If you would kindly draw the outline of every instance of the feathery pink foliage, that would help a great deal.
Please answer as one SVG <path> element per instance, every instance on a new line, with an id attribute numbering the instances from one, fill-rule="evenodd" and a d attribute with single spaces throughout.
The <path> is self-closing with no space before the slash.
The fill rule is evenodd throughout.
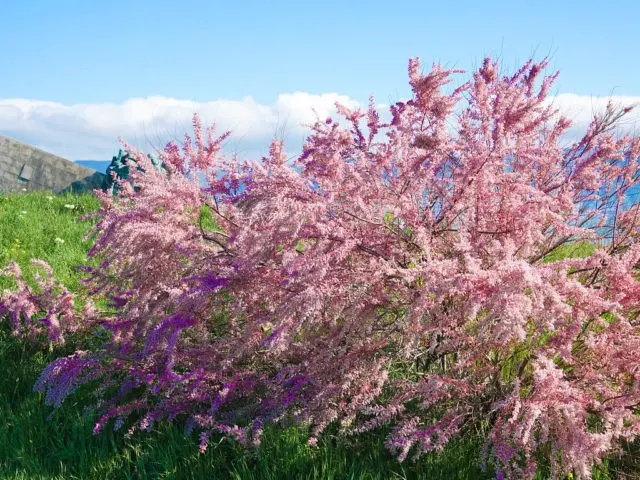
<path id="1" fill-rule="evenodd" d="M 96 432 L 113 418 L 118 428 L 129 415 L 135 428 L 150 429 L 155 421 L 180 417 L 201 430 L 202 450 L 211 432 L 220 431 L 248 444 L 258 444 L 264 423 L 278 421 L 311 424 L 312 444 L 328 425 L 337 421 L 344 432 L 357 433 L 391 423 L 387 445 L 400 459 L 442 449 L 450 439 L 482 417 L 492 421 L 484 452 L 502 477 L 531 478 L 537 467 L 533 453 L 542 449 L 560 453 L 550 459 L 555 477 L 571 472 L 589 479 L 592 466 L 624 440 L 638 437 L 640 394 L 638 311 L 640 295 L 637 203 L 632 196 L 639 179 L 640 138 L 616 136 L 613 127 L 624 112 L 611 107 L 593 121 L 582 139 L 564 150 L 559 141 L 570 125 L 545 99 L 555 76 L 539 78 L 547 63 L 529 62 L 512 76 L 500 76 L 497 64 L 487 59 L 471 80 L 446 94 L 445 88 L 454 72 L 437 67 L 423 76 L 418 59 L 408 62 L 413 98 L 390 106 L 391 122 L 383 124 L 372 100 L 366 113 L 337 106 L 348 127 L 329 119 L 315 122 L 300 157 L 288 165 L 282 143 L 274 141 L 264 161 L 242 163 L 220 155 L 221 141 L 194 116 L 195 143 L 187 135 L 183 149 L 171 142 L 161 156 L 168 170 L 155 170 L 143 153 L 135 157 L 146 173 L 131 169 L 136 189 L 125 183 L 120 197 L 103 196 L 95 253 L 104 261 L 89 279 L 94 292 L 112 297 L 119 314 L 100 320 L 112 336 L 101 350 L 62 360 L 43 373 L 39 385 L 57 405 L 69 386 L 102 375 L 105 406 Z M 592 256 L 545 262 L 556 250 L 587 241 L 596 246 Z M 202 208 L 212 211 L 219 230 L 203 228 Z M 202 188 L 195 172 L 205 171 L 210 188 Z"/>
<path id="2" fill-rule="evenodd" d="M 30 263 L 38 268 L 45 274 L 44 278 L 38 271 L 33 277 L 37 285 L 36 289 L 29 287 L 22 274 L 22 270 L 15 262 L 11 262 L 8 266 L 0 271 L 0 275 L 13 278 L 17 285 L 17 290 L 0 292 L 0 319 L 6 316 L 10 321 L 14 335 L 32 339 L 36 342 L 44 332 L 52 343 L 64 343 L 64 332 L 75 331 L 78 327 L 78 317 L 73 310 L 73 304 L 74 296 L 61 284 L 54 280 L 54 272 L 45 261 L 33 259 Z M 91 303 L 87 303 L 87 314 L 91 307 Z"/>

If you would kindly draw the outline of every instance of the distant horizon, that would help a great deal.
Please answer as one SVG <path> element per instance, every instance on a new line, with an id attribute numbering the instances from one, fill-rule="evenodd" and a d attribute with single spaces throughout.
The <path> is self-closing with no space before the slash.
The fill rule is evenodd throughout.
<path id="1" fill-rule="evenodd" d="M 107 169 L 111 163 L 111 160 L 84 160 L 73 160 L 73 163 L 95 170 L 95 171 L 105 173 Z"/>

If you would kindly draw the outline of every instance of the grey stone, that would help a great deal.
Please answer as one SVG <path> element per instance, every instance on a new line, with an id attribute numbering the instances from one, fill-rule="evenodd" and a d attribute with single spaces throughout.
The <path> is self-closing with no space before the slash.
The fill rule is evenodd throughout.
<path id="1" fill-rule="evenodd" d="M 68 191 L 81 192 L 96 189 L 102 189 L 106 187 L 107 178 L 105 174 L 97 172 L 68 160 L 22 143 L 8 137 L 0 136 L 0 193 L 6 193 L 25 190 L 29 191 L 46 190 L 61 193 Z"/>

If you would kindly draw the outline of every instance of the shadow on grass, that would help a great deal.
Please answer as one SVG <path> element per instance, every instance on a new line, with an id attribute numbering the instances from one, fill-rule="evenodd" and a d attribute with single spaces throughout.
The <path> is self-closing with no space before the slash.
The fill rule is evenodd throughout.
<path id="1" fill-rule="evenodd" d="M 0 430 L 0 478 L 7 479 L 212 479 L 400 479 L 404 478 L 463 479 L 491 478 L 478 469 L 481 440 L 477 438 L 464 438 L 455 442 L 442 454 L 423 457 L 419 462 L 399 464 L 384 447 L 384 436 L 373 433 L 349 439 L 329 433 L 322 437 L 317 448 L 307 447 L 307 433 L 300 428 L 266 428 L 261 448 L 249 452 L 228 439 L 213 439 L 206 454 L 199 454 L 197 435 L 186 437 L 181 428 L 167 423 L 159 424 L 157 429 L 149 433 L 136 434 L 126 440 L 122 433 L 107 429 L 97 437 L 92 434 L 94 419 L 82 413 L 91 400 L 81 392 L 70 397 L 60 410 L 48 421 L 52 409 L 44 405 L 43 395 L 32 391 L 32 386 L 43 367 L 52 359 L 68 352 L 62 351 L 45 352 L 26 342 L 13 338 L 4 325 L 0 330 L 0 363 L 3 367 L 3 374 L 0 378 L 0 414 L 3 420 Z"/>

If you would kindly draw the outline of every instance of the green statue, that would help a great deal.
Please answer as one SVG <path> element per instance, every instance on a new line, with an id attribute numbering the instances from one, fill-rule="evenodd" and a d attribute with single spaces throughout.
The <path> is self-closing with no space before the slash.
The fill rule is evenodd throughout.
<path id="1" fill-rule="evenodd" d="M 107 184 L 107 188 L 110 192 L 113 195 L 117 193 L 120 187 L 114 180 L 112 176 L 113 171 L 119 179 L 125 179 L 129 178 L 129 171 L 131 163 L 135 163 L 137 170 L 144 173 L 144 169 L 138 165 L 136 159 L 126 151 L 120 149 L 117 156 L 114 156 L 110 164 L 107 168 L 106 173 L 108 177 Z M 166 168 L 165 164 L 154 154 L 147 154 L 148 158 L 150 159 L 153 166 L 157 169 Z M 130 165 L 126 165 L 128 161 Z"/>

